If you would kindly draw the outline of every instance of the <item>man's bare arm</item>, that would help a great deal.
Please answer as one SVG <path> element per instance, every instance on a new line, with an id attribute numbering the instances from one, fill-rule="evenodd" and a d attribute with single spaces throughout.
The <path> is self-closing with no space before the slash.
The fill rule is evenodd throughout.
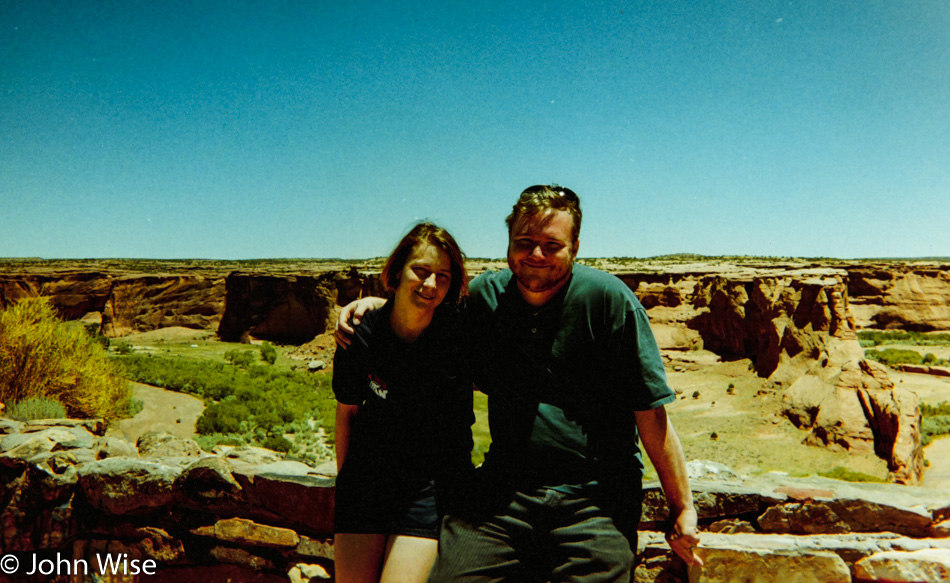
<path id="1" fill-rule="evenodd" d="M 355 330 L 355 326 L 359 324 L 363 316 L 367 312 L 381 307 L 385 304 L 386 300 L 382 298 L 374 297 L 367 297 L 352 301 L 342 308 L 338 318 L 334 333 L 336 341 L 342 348 L 346 349 L 351 343 L 351 337 Z M 352 326 L 350 323 L 352 318 Z"/>
<path id="2" fill-rule="evenodd" d="M 670 546 L 676 554 L 689 564 L 702 565 L 702 561 L 695 551 L 699 541 L 697 522 L 698 518 L 693 503 L 682 446 L 668 417 L 665 408 L 661 406 L 655 409 L 636 412 L 636 419 L 641 441 L 657 472 L 669 505 L 672 526 L 666 537 Z"/>

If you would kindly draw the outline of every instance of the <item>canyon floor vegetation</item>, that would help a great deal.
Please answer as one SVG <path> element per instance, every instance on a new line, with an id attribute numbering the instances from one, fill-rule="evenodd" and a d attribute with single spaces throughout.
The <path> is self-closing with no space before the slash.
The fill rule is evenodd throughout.
<path id="1" fill-rule="evenodd" d="M 178 328 L 158 330 L 129 336 L 112 342 L 113 358 L 122 365 L 128 378 L 135 382 L 193 395 L 203 400 L 205 407 L 195 423 L 196 441 L 207 451 L 219 444 L 259 446 L 286 454 L 290 458 L 315 463 L 331 460 L 335 404 L 328 374 L 304 372 L 286 356 L 287 348 L 265 343 L 251 345 L 220 342 L 212 333 Z"/>

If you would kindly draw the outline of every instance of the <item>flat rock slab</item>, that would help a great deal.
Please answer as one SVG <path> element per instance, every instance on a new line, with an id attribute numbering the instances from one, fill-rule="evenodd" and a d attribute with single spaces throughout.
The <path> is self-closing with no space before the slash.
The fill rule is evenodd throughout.
<path id="1" fill-rule="evenodd" d="M 911 552 L 892 551 L 876 554 L 861 560 L 855 566 L 855 576 L 866 582 L 899 583 L 936 582 L 950 581 L 950 549 L 925 549 Z"/>

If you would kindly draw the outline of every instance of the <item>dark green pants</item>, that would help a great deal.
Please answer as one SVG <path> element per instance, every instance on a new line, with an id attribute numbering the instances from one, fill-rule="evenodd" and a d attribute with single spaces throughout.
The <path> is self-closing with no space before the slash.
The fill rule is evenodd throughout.
<path id="1" fill-rule="evenodd" d="M 610 583 L 631 581 L 636 543 L 622 534 L 612 520 L 585 491 L 570 493 L 550 488 L 516 492 L 505 511 L 473 523 L 450 515 L 444 519 L 439 544 L 439 555 L 429 579 L 429 583 L 547 582 Z"/>

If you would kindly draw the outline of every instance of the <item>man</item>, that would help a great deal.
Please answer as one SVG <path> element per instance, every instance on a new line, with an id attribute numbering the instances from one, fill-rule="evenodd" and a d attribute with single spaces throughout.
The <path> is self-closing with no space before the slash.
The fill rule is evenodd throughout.
<path id="1" fill-rule="evenodd" d="M 676 399 L 666 380 L 663 364 L 642 305 L 618 278 L 576 263 L 582 214 L 577 195 L 565 187 L 540 185 L 525 189 L 506 221 L 509 229 L 508 270 L 484 273 L 472 281 L 466 310 L 478 388 L 488 395 L 492 445 L 481 468 L 468 507 L 458 508 L 443 523 L 438 558 L 429 582 L 458 581 L 630 581 L 641 509 L 641 463 L 637 435 L 655 466 L 670 506 L 671 522 L 667 539 L 673 550 L 688 563 L 702 564 L 694 549 L 700 540 L 681 446 L 663 406 Z"/>

